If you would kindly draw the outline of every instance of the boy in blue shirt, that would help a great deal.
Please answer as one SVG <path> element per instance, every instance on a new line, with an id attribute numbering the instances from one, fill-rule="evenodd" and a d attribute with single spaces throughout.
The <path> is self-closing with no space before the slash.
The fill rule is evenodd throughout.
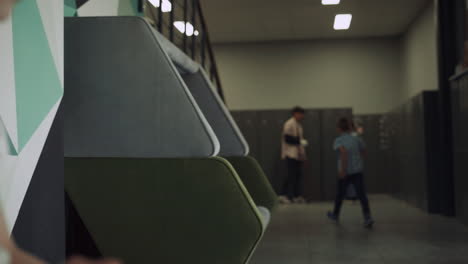
<path id="1" fill-rule="evenodd" d="M 364 226 L 367 228 L 371 228 L 373 226 L 374 222 L 371 216 L 369 203 L 365 189 L 363 174 L 363 156 L 365 156 L 366 151 L 364 142 L 359 138 L 351 135 L 351 125 L 347 118 L 342 118 L 338 121 L 337 128 L 340 135 L 335 141 L 333 148 L 337 152 L 338 158 L 338 171 L 339 177 L 337 187 L 337 194 L 335 202 L 335 207 L 333 212 L 328 212 L 328 217 L 334 221 L 338 221 L 342 204 L 346 194 L 347 188 L 350 184 L 354 185 L 356 192 L 361 204 L 365 222 Z"/>

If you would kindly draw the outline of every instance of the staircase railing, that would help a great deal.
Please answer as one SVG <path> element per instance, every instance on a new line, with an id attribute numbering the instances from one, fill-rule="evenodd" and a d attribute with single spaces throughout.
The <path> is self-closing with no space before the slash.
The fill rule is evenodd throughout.
<path id="1" fill-rule="evenodd" d="M 207 73 L 215 86 L 220 97 L 224 100 L 224 95 L 218 70 L 206 23 L 199 0 L 140 0 L 140 4 L 144 10 L 144 15 L 157 30 L 178 47 L 195 61 L 201 64 Z"/>

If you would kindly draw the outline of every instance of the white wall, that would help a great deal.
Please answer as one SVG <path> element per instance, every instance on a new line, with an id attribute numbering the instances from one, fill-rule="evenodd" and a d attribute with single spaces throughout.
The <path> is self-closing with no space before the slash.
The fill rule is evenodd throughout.
<path id="1" fill-rule="evenodd" d="M 436 37 L 436 24 L 433 3 L 422 11 L 403 35 L 393 38 L 346 40 L 313 40 L 309 41 L 238 44 L 216 44 L 214 48 L 224 90 L 229 108 L 234 110 L 251 109 L 267 109 L 290 108 L 295 105 L 306 107 L 353 107 L 357 114 L 386 112 L 424 90 L 434 90 L 438 88 Z"/>
<path id="2" fill-rule="evenodd" d="M 436 23 L 434 5 L 430 4 L 418 17 L 409 28 L 402 39 L 403 84 L 403 98 L 409 98 L 419 93 L 424 90 L 436 90 L 438 86 L 437 55 L 436 34 Z"/>
<path id="3" fill-rule="evenodd" d="M 399 101 L 401 92 L 401 62 L 399 38 L 384 38 L 382 39 L 345 40 L 286 42 L 251 44 L 230 44 L 216 45 L 214 49 L 228 106 L 232 110 L 251 109 L 267 109 L 290 108 L 295 105 L 311 108 L 338 107 L 353 107 L 356 113 L 375 113 L 388 111 Z"/>

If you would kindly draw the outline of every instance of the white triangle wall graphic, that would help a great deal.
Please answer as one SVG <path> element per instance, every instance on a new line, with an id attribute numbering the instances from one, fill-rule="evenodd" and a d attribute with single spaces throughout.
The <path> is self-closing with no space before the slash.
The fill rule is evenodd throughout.
<path id="1" fill-rule="evenodd" d="M 119 2 L 119 0 L 90 0 L 78 9 L 78 16 L 82 17 L 97 16 L 118 16 Z"/>

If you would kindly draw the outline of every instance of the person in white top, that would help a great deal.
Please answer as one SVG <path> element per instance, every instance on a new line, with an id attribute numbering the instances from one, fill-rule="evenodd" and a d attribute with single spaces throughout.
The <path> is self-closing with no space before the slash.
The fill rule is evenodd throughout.
<path id="1" fill-rule="evenodd" d="M 306 158 L 306 153 L 305 148 L 308 144 L 307 140 L 304 139 L 304 132 L 301 123 L 304 119 L 305 115 L 305 110 L 300 107 L 295 107 L 292 111 L 292 117 L 284 123 L 282 137 L 282 152 L 281 159 L 286 160 L 287 170 L 287 176 L 284 182 L 280 198 L 280 203 L 289 203 L 292 201 L 300 203 L 306 202 L 302 195 L 303 165 Z"/>

